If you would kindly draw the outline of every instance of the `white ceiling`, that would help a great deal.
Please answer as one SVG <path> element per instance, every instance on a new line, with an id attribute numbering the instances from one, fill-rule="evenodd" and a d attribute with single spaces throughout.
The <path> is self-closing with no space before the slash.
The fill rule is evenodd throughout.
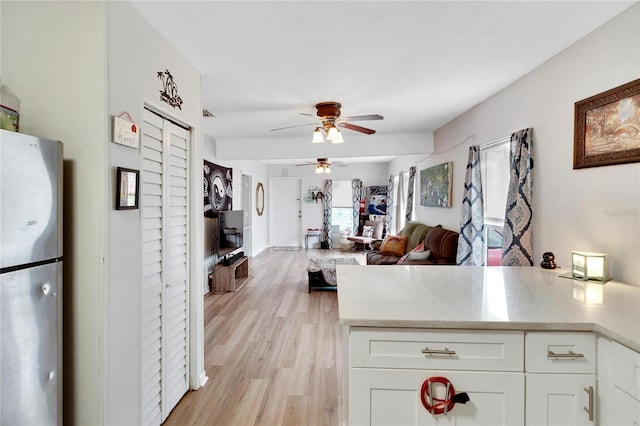
<path id="1" fill-rule="evenodd" d="M 270 144 L 282 159 L 288 158 L 285 141 L 299 140 L 301 144 L 310 144 L 313 125 L 272 132 L 273 128 L 314 122 L 298 113 L 315 113 L 314 104 L 323 101 L 342 102 L 342 116 L 381 113 L 385 120 L 354 123 L 378 130 L 375 135 L 364 136 L 343 129 L 345 142 L 376 139 L 393 140 L 393 135 L 429 133 L 507 86 L 634 3 L 633 1 L 600 1 L 252 1 L 131 1 L 147 20 L 202 73 L 204 107 L 216 116 L 204 119 L 204 131 L 221 143 L 244 141 Z M 238 150 L 237 159 L 254 159 L 249 149 Z"/>

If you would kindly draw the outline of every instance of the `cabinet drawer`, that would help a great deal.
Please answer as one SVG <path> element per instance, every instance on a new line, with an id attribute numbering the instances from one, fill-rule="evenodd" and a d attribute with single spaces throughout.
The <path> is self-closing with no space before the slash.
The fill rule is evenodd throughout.
<path id="1" fill-rule="evenodd" d="M 491 371 L 523 371 L 523 362 L 524 339 L 522 331 L 426 330 L 422 329 L 398 328 L 394 329 L 360 328 L 351 328 L 350 338 L 351 350 L 351 367 L 433 369 Z"/>
<path id="2" fill-rule="evenodd" d="M 596 351 L 595 336 L 590 332 L 528 332 L 525 336 L 525 368 L 527 372 L 548 373 L 562 373 L 595 374 L 596 368 Z"/>
<path id="3" fill-rule="evenodd" d="M 616 342 L 612 344 L 613 376 L 613 382 L 615 386 L 621 389 L 640 401 L 640 353 L 639 353 Z"/>
<path id="4" fill-rule="evenodd" d="M 347 425 L 465 425 L 504 426 L 523 425 L 525 408 L 524 395 L 524 377 L 523 373 L 505 372 L 480 372 L 405 370 L 371 369 L 353 369 L 350 373 L 349 411 Z M 454 387 L 456 393 L 466 392 L 470 400 L 465 404 L 456 404 L 451 412 L 446 415 L 431 415 L 421 403 L 421 385 L 430 376 L 443 376 L 450 380 Z M 439 388 L 433 393 L 442 398 Z"/>

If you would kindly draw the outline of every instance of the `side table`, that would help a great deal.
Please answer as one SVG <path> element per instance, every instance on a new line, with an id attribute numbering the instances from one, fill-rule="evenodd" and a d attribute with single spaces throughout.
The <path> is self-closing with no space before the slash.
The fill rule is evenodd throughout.
<path id="1" fill-rule="evenodd" d="M 321 234 L 306 234 L 305 237 L 305 249 L 307 249 L 308 248 L 309 238 L 317 237 L 318 239 L 319 244 L 321 240 L 320 241 Z"/>

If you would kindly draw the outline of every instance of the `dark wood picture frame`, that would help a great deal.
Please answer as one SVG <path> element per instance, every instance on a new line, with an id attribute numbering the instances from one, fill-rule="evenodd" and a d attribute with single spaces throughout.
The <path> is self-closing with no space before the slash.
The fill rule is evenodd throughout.
<path id="1" fill-rule="evenodd" d="M 140 178 L 138 170 L 120 167 L 117 167 L 116 205 L 116 210 L 124 210 L 139 209 L 139 182 Z"/>
<path id="2" fill-rule="evenodd" d="M 573 169 L 629 163 L 640 162 L 640 79 L 638 79 L 582 100 L 575 103 L 574 148 Z"/>

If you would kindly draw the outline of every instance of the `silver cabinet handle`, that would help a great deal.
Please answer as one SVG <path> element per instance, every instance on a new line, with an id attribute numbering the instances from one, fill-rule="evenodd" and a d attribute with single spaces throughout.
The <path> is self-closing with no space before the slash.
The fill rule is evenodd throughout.
<path id="1" fill-rule="evenodd" d="M 445 347 L 444 349 L 440 350 L 434 349 L 430 349 L 426 347 L 420 351 L 424 354 L 435 355 L 456 355 L 456 351 L 454 350 L 449 350 L 449 349 Z"/>
<path id="2" fill-rule="evenodd" d="M 553 351 L 549 350 L 548 351 L 548 358 L 563 359 L 569 359 L 584 358 L 584 354 L 579 353 L 575 353 L 572 351 L 567 352 L 569 353 L 554 353 Z"/>
<path id="3" fill-rule="evenodd" d="M 588 418 L 591 423 L 594 419 L 594 390 L 593 386 L 589 386 L 588 388 L 584 388 L 584 390 L 588 395 L 588 407 L 584 407 L 584 409 L 588 414 Z"/>

